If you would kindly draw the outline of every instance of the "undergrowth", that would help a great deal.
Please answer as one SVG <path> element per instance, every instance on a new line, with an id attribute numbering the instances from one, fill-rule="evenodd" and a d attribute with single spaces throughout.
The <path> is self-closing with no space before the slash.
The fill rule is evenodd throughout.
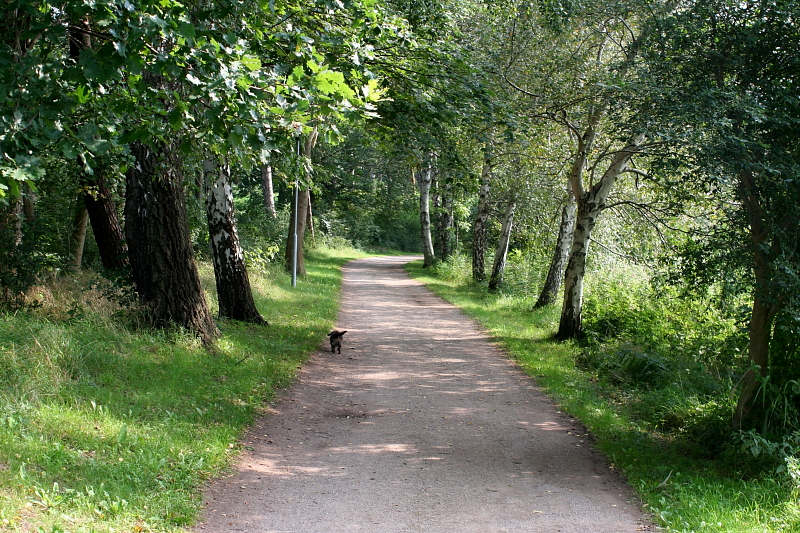
<path id="1" fill-rule="evenodd" d="M 238 437 L 275 394 L 290 383 L 305 357 L 319 345 L 338 312 L 341 264 L 361 254 L 353 250 L 322 249 L 306 255 L 308 274 L 292 289 L 287 275 L 275 268 L 249 271 L 257 306 L 271 325 L 263 327 L 232 321 L 219 322 L 223 334 L 212 354 L 185 331 L 156 331 L 133 326 L 128 311 L 104 295 L 104 282 L 95 276 L 73 275 L 33 288 L 37 306 L 0 314 L 0 530 L 61 532 L 96 531 L 176 531 L 196 521 L 204 481 L 219 475 L 238 453 Z M 200 267 L 210 305 L 215 308 L 213 273 L 207 264 Z"/>
<path id="2" fill-rule="evenodd" d="M 407 266 L 413 276 L 481 322 L 517 362 L 566 411 L 588 426 L 598 446 L 642 498 L 644 509 L 669 532 L 800 532 L 800 434 L 786 427 L 782 437 L 764 437 L 760 432 L 736 433 L 729 430 L 734 403 L 730 393 L 743 366 L 744 339 L 740 320 L 713 301 L 690 301 L 648 286 L 635 272 L 620 270 L 616 279 L 587 279 L 586 339 L 583 343 L 553 341 L 559 318 L 559 308 L 532 310 L 536 295 L 516 295 L 509 290 L 490 295 L 483 285 L 471 283 L 467 261 L 453 261 L 425 271 L 418 261 Z"/>

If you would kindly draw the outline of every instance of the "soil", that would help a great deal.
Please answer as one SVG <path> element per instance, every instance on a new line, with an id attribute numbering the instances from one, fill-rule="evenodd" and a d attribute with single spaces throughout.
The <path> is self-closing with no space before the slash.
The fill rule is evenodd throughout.
<path id="1" fill-rule="evenodd" d="M 517 368 L 473 321 L 408 277 L 402 266 L 416 256 L 367 258 L 345 265 L 342 304 L 337 328 L 345 331 L 341 354 L 331 353 L 327 341 L 302 369 L 298 381 L 245 436 L 243 457 L 231 476 L 214 482 L 206 491 L 204 519 L 194 532 L 369 533 L 632 532 L 653 530 L 634 495 L 591 443 L 590 435 L 539 391 L 534 381 Z"/>

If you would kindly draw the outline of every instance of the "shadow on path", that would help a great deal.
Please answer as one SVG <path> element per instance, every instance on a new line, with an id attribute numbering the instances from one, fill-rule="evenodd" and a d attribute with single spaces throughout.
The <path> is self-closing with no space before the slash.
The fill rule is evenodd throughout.
<path id="1" fill-rule="evenodd" d="M 417 257 L 381 257 L 350 262 L 344 269 L 343 302 L 337 326 L 347 330 L 341 355 L 320 350 L 302 370 L 299 381 L 274 408 L 272 414 L 258 421 L 246 438 L 246 452 L 233 476 L 215 482 L 206 492 L 204 521 L 197 526 L 196 532 L 386 533 L 629 532 L 650 530 L 628 488 L 611 472 L 603 456 L 591 448 L 581 426 L 558 412 L 529 379 L 498 350 L 472 321 L 407 276 L 401 265 Z"/>

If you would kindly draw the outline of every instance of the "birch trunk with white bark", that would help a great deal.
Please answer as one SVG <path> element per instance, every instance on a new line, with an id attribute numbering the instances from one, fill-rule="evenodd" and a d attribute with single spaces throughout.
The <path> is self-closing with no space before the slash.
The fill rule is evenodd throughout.
<path id="1" fill-rule="evenodd" d="M 639 150 L 639 146 L 643 139 L 643 135 L 638 135 L 621 150 L 617 152 L 600 180 L 587 191 L 583 190 L 582 180 L 573 166 L 572 187 L 577 202 L 577 216 L 569 260 L 565 274 L 565 286 L 561 317 L 557 337 L 562 340 L 579 337 L 582 333 L 582 314 L 583 282 L 590 239 L 598 217 L 604 208 L 606 200 L 618 178 L 625 171 L 632 156 Z"/>
<path id="2" fill-rule="evenodd" d="M 487 241 L 487 223 L 489 215 L 489 199 L 491 178 L 492 160 L 491 154 L 488 149 L 484 151 L 484 159 L 481 174 L 481 182 L 476 217 L 473 226 L 472 273 L 474 281 L 480 283 L 486 281 L 485 260 Z"/>
<path id="3" fill-rule="evenodd" d="M 206 190 L 206 211 L 219 306 L 219 316 L 257 324 L 267 324 L 257 309 L 254 301 L 236 225 L 230 176 L 230 167 L 225 163 L 219 163 L 214 160 L 208 159 L 203 162 L 204 179 Z"/>
<path id="4" fill-rule="evenodd" d="M 275 203 L 273 180 L 273 173 L 271 164 L 267 163 L 261 167 L 261 178 L 262 190 L 264 198 L 264 202 L 266 213 L 273 218 L 277 218 Z"/>
<path id="5" fill-rule="evenodd" d="M 553 257 L 551 261 L 546 279 L 539 297 L 534 307 L 536 309 L 550 305 L 555 302 L 556 298 L 564 277 L 565 269 L 570 253 L 576 218 L 577 208 L 574 198 L 570 195 L 562 210 L 561 220 Z"/>
<path id="6" fill-rule="evenodd" d="M 496 252 L 488 288 L 492 291 L 498 290 L 502 283 L 513 224 L 513 219 L 517 202 L 516 197 L 512 197 L 507 205 L 503 218 L 499 240 Z"/>
<path id="7" fill-rule="evenodd" d="M 433 265 L 435 256 L 431 231 L 430 200 L 430 192 L 433 179 L 433 166 L 432 161 L 429 161 L 426 168 L 419 174 L 418 185 L 420 196 L 420 214 L 421 240 L 423 251 L 424 261 L 423 268 L 427 268 Z"/>

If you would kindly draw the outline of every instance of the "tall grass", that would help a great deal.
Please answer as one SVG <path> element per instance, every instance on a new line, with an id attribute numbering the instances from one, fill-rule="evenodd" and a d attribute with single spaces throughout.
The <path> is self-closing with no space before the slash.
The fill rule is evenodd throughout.
<path id="1" fill-rule="evenodd" d="M 97 282 L 85 276 L 38 287 L 39 307 L 0 316 L 0 531 L 175 531 L 191 524 L 197 516 L 203 482 L 221 473 L 238 453 L 238 437 L 279 391 L 290 384 L 299 366 L 324 338 L 338 311 L 341 264 L 361 254 L 353 250 L 320 249 L 307 255 L 308 275 L 293 289 L 287 276 L 278 270 L 250 271 L 257 306 L 271 325 L 262 327 L 227 320 L 219 323 L 223 334 L 212 354 L 186 332 L 133 329 L 122 308 L 105 298 Z M 214 303 L 213 274 L 207 265 L 201 268 L 208 299 Z"/>
<path id="2" fill-rule="evenodd" d="M 447 266 L 439 266 L 435 272 L 424 270 L 419 262 L 408 265 L 411 275 L 482 323 L 501 346 L 562 408 L 588 426 L 598 446 L 641 497 L 644 508 L 668 532 L 800 532 L 800 482 L 753 457 L 752 440 L 742 446 L 728 445 L 726 453 L 698 453 L 681 435 L 681 431 L 691 431 L 695 438 L 719 438 L 715 424 L 731 406 L 726 390 L 714 391 L 715 385 L 704 382 L 715 378 L 724 385 L 726 378 L 714 366 L 714 354 L 699 352 L 711 349 L 712 343 L 729 339 L 730 325 L 713 320 L 680 329 L 677 325 L 684 317 L 663 317 L 663 331 L 651 331 L 684 347 L 688 352 L 669 359 L 669 366 L 654 372 L 664 372 L 662 383 L 646 386 L 630 373 L 634 367 L 604 373 L 591 364 L 575 364 L 588 354 L 595 362 L 627 347 L 597 340 L 588 353 L 587 346 L 553 341 L 559 318 L 559 308 L 532 310 L 534 297 L 487 293 L 484 287 L 472 283 L 457 261 Z M 679 303 L 672 306 L 661 301 L 662 312 L 679 312 Z M 637 345 L 626 348 L 646 354 L 654 347 Z M 601 299 L 614 296 L 600 291 L 589 297 Z M 706 329 L 708 336 L 692 336 L 696 328 Z M 666 360 L 666 354 L 654 351 L 651 357 Z M 642 322 L 627 327 L 650 327 Z M 589 280 L 589 285 L 598 285 L 599 280 Z M 690 337 L 678 342 L 681 333 Z M 620 318 L 632 315 L 620 312 Z"/>

